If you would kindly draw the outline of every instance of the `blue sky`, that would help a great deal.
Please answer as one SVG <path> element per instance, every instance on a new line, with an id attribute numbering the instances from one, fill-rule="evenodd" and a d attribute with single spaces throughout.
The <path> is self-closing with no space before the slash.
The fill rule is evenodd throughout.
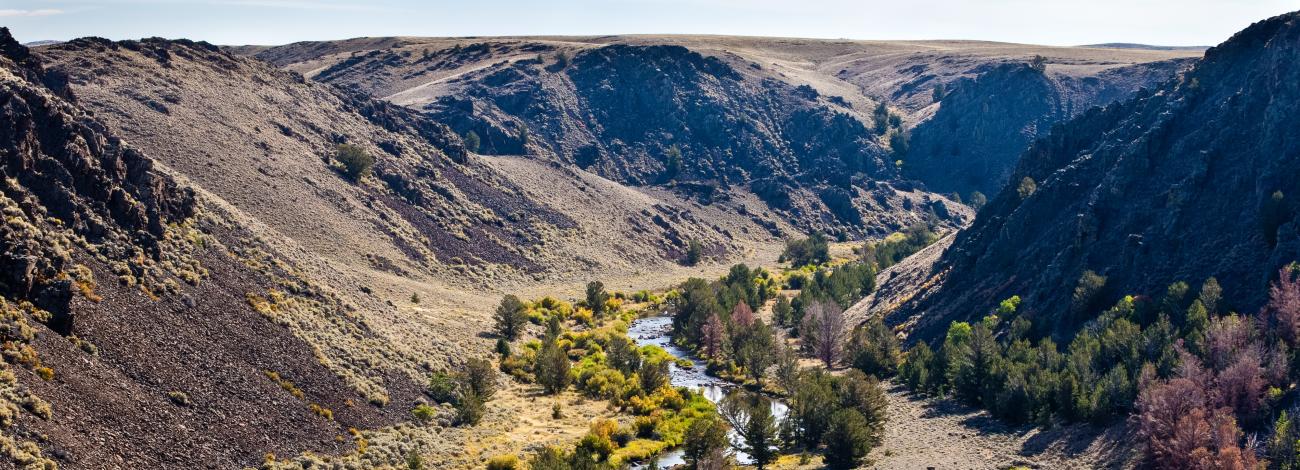
<path id="1" fill-rule="evenodd" d="M 19 41 L 99 36 L 117 40 L 154 36 L 203 40 L 219 44 L 279 44 L 302 40 L 336 39 L 361 36 L 470 36 L 564 34 L 696 33 L 855 39 L 976 39 L 1056 45 L 1126 42 L 1171 45 L 1215 45 L 1254 21 L 1300 8 L 1300 0 L 1104 0 L 1078 1 L 1024 0 L 655 0 L 478 0 L 474 1 L 430 0 L 0 0 L 0 25 L 9 26 Z"/>

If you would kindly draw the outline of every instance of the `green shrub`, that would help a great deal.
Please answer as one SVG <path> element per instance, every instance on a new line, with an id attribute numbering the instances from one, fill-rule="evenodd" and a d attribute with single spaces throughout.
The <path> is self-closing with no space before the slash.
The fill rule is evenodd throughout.
<path id="1" fill-rule="evenodd" d="M 1017 193 L 1021 199 L 1025 199 L 1033 195 L 1037 190 L 1037 185 L 1035 180 L 1028 176 L 1024 176 L 1017 187 Z"/>
<path id="2" fill-rule="evenodd" d="M 369 175 L 375 162 L 374 157 L 365 152 L 361 147 L 350 144 L 342 144 L 337 147 L 335 158 L 342 164 L 344 175 L 354 181 L 359 181 Z"/>
<path id="3" fill-rule="evenodd" d="M 465 133 L 462 139 L 467 150 L 472 153 L 477 153 L 481 144 L 480 137 L 474 131 L 470 130 Z"/>
<path id="4" fill-rule="evenodd" d="M 789 261 L 794 266 L 815 265 L 824 263 L 830 260 L 828 241 L 826 237 L 820 233 L 816 233 L 805 239 L 789 240 L 778 261 L 783 262 Z"/>
<path id="5" fill-rule="evenodd" d="M 689 241 L 683 264 L 687 266 L 696 266 L 701 261 L 702 255 L 702 247 L 701 243 L 693 239 Z"/>
<path id="6" fill-rule="evenodd" d="M 421 404 L 412 409 L 412 414 L 415 419 L 423 423 L 427 423 L 431 421 L 436 417 L 437 409 L 427 404 Z"/>
<path id="7" fill-rule="evenodd" d="M 457 423 L 461 425 L 468 426 L 477 425 L 481 420 L 486 410 L 484 402 L 481 398 L 472 393 L 465 393 L 459 399 L 456 404 L 457 416 Z"/>
<path id="8" fill-rule="evenodd" d="M 520 468 L 520 465 L 518 457 L 514 455 L 500 455 L 492 458 L 487 462 L 486 469 L 489 470 L 515 470 Z"/>
<path id="9" fill-rule="evenodd" d="M 428 395 L 434 400 L 439 403 L 455 403 L 457 399 L 458 387 L 458 383 L 456 379 L 453 375 L 443 372 L 436 372 L 431 375 L 428 387 Z"/>

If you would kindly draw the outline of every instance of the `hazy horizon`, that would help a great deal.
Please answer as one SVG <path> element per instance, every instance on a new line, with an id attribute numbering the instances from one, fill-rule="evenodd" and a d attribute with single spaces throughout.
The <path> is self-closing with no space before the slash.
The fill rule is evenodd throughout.
<path id="1" fill-rule="evenodd" d="M 972 5 L 956 0 L 926 0 L 918 2 L 815 0 L 796 3 L 771 0 L 688 0 L 666 1 L 626 0 L 569 0 L 540 4 L 519 0 L 502 0 L 469 5 L 443 1 L 423 3 L 407 0 L 356 1 L 348 0 L 212 0 L 197 2 L 170 0 L 18 0 L 0 10 L 0 25 L 9 27 L 19 41 L 64 40 L 87 36 L 99 36 L 117 40 L 156 36 L 199 40 L 228 45 L 257 44 L 271 45 L 310 40 L 326 40 L 368 36 L 566 36 L 657 34 L 703 34 L 869 40 L 979 40 L 1062 46 L 1113 43 L 1135 43 L 1165 46 L 1213 46 L 1254 21 L 1300 8 L 1292 2 L 1273 0 L 1258 1 L 1168 0 L 1136 1 L 1102 0 L 1088 6 L 1021 0 L 994 0 Z"/>

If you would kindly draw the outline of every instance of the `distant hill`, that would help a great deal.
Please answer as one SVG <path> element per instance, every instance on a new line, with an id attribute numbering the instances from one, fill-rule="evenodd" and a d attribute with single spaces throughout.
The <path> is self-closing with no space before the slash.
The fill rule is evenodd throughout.
<path id="1" fill-rule="evenodd" d="M 27 47 L 33 47 L 44 46 L 62 43 L 65 41 L 57 40 L 38 40 L 25 43 L 22 44 Z"/>
<path id="2" fill-rule="evenodd" d="M 1078 47 L 1093 48 L 1128 49 L 1154 50 L 1163 51 L 1203 51 L 1210 48 L 1210 46 L 1168 46 L 1152 45 L 1133 43 L 1105 43 L 1101 44 L 1095 44 L 1078 46 Z"/>

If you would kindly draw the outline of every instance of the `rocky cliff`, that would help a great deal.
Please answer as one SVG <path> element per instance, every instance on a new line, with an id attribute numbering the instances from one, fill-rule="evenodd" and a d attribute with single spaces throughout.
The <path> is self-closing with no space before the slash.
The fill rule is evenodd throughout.
<path id="1" fill-rule="evenodd" d="M 940 106 L 932 117 L 918 124 L 911 132 L 910 144 L 903 157 L 905 175 L 925 182 L 928 189 L 942 193 L 957 193 L 967 198 L 974 192 L 993 195 L 1006 183 L 1016 161 L 1032 141 L 1047 134 L 1054 124 L 1064 121 L 1095 106 L 1101 106 L 1132 96 L 1141 89 L 1156 86 L 1193 62 L 1189 59 L 1178 59 L 1111 68 L 1090 76 L 1076 77 L 1057 72 L 1044 62 L 1011 62 L 988 66 L 973 77 L 960 79 L 935 92 Z"/>
<path id="2" fill-rule="evenodd" d="M 1175 280 L 1196 284 L 1211 276 L 1217 277 L 1233 310 L 1252 313 L 1265 302 L 1268 283 L 1280 267 L 1300 258 L 1300 226 L 1295 220 L 1300 181 L 1294 177 L 1300 168 L 1300 88 L 1300 14 L 1293 13 L 1261 21 L 1206 52 L 1204 59 L 1189 71 L 1128 101 L 1089 111 L 1038 141 L 1021 158 L 1008 185 L 993 198 L 970 229 L 960 234 L 932 271 L 940 280 L 938 287 L 892 312 L 894 321 L 917 321 L 922 335 L 938 334 L 948 321 L 980 317 L 995 308 L 998 300 L 1020 294 L 1026 314 L 1048 332 L 1071 332 L 1092 313 L 1079 301 L 1104 306 L 1124 294 L 1156 295 Z M 1088 270 L 1105 277 L 1105 285 L 1095 297 L 1072 300 L 1077 282 Z"/>

